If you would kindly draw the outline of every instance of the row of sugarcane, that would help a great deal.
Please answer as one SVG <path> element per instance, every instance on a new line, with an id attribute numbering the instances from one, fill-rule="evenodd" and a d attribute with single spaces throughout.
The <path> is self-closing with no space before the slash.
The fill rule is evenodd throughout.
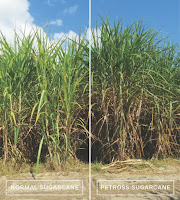
<path id="1" fill-rule="evenodd" d="M 175 156 L 179 156 L 180 100 L 180 87 L 179 82 L 180 68 L 179 45 L 172 44 L 163 38 L 158 38 L 160 34 L 152 29 L 146 29 L 141 20 L 124 28 L 122 21 L 115 21 L 111 26 L 108 18 L 102 21 L 101 25 L 92 30 L 91 64 L 92 68 L 92 106 L 91 110 L 92 122 L 92 148 L 97 149 L 95 157 L 101 162 L 111 162 L 116 159 L 123 160 L 129 158 L 141 158 Z M 0 39 L 0 142 L 1 146 L 0 155 L 5 164 L 9 159 L 15 162 L 36 162 L 36 173 L 38 168 L 39 162 L 43 162 L 48 156 L 52 163 L 55 159 L 60 164 L 66 161 L 69 156 L 77 157 L 76 151 L 85 143 L 88 150 L 88 143 L 89 133 L 88 129 L 89 93 L 88 89 L 89 53 L 89 42 L 86 38 L 86 34 L 77 36 L 74 40 L 66 39 L 53 42 L 46 34 L 34 30 L 28 35 L 19 35 L 15 33 L 14 44 L 9 44 L 2 32 Z"/>

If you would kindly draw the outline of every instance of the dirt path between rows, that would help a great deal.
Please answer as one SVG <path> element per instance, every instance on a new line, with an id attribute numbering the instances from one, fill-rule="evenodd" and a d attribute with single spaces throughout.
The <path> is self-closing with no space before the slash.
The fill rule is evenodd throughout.
<path id="1" fill-rule="evenodd" d="M 120 199 L 121 200 L 125 199 L 130 200 L 180 200 L 180 166 L 172 166 L 170 165 L 166 168 L 161 167 L 155 169 L 147 168 L 139 170 L 137 169 L 129 168 L 124 171 L 120 172 L 115 171 L 107 172 L 100 172 L 92 173 L 92 200 L 116 200 Z M 174 195 L 169 195 L 163 196 L 163 193 L 158 193 L 159 196 L 155 196 L 154 195 L 149 196 L 148 191 L 146 196 L 116 196 L 115 194 L 110 196 L 108 195 L 103 196 L 101 195 L 97 195 L 97 190 L 96 186 L 97 180 L 122 180 L 120 181 L 127 180 L 174 180 Z M 53 180 L 83 180 L 83 195 L 75 196 L 77 195 L 68 196 L 68 194 L 64 196 L 31 196 L 33 195 L 27 196 L 9 196 L 5 193 L 7 180 L 29 180 L 27 181 L 34 180 L 31 173 L 23 173 L 14 175 L 10 177 L 6 176 L 0 177 L 1 181 L 0 182 L 0 200 L 47 200 L 88 200 L 89 192 L 89 178 L 88 169 L 81 170 L 72 172 L 57 172 L 39 173 L 36 178 L 36 181 L 40 180 L 44 180 L 48 181 Z"/>

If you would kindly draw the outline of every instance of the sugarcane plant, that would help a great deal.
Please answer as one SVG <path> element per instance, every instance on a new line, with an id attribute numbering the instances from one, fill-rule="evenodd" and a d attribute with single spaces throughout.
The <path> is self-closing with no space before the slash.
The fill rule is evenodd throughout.
<path id="1" fill-rule="evenodd" d="M 157 156 L 158 157 L 165 157 L 169 155 L 178 155 L 179 151 L 179 116 L 180 110 L 179 103 L 180 87 L 177 75 L 179 72 L 179 49 L 177 44 L 172 45 L 164 38 L 158 38 L 159 32 L 152 29 L 147 29 L 143 24 L 142 20 L 136 22 L 124 28 L 122 20 L 115 21 L 112 27 L 108 18 L 105 20 L 101 19 L 103 23 L 92 30 L 93 39 L 92 43 L 92 59 L 93 83 L 92 96 L 94 107 L 92 110 L 93 116 L 93 123 L 94 143 L 98 142 L 100 144 L 99 153 L 99 160 L 106 162 L 111 162 L 115 159 L 137 158 Z"/>
<path id="2" fill-rule="evenodd" d="M 79 144 L 77 140 L 80 134 L 84 134 L 83 128 L 87 118 L 85 111 L 86 107 L 82 103 L 87 101 L 88 96 L 87 92 L 87 74 L 88 70 L 87 55 L 87 47 L 88 43 L 85 39 L 85 36 L 80 35 L 73 41 L 68 38 L 58 41 L 50 40 L 47 34 L 39 30 L 32 30 L 32 32 L 28 35 L 23 32 L 21 36 L 15 33 L 14 44 L 9 44 L 1 32 L 0 45 L 0 127 L 1 155 L 5 164 L 11 158 L 15 163 L 20 161 L 31 162 L 36 162 L 36 173 L 37 173 L 39 162 L 45 160 L 48 156 L 51 163 L 56 159 L 60 165 L 70 156 L 74 156 Z"/>

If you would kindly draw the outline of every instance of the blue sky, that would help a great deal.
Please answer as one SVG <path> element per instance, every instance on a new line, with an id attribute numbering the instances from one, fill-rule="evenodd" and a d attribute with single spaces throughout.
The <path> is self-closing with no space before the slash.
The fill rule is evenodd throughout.
<path id="1" fill-rule="evenodd" d="M 89 19 L 88 18 L 89 4 L 89 0 L 0 0 L 0 30 L 6 37 L 9 43 L 13 44 L 14 33 L 13 29 L 16 29 L 17 34 L 21 34 L 21 30 L 22 31 L 26 30 L 26 34 L 28 35 L 32 29 L 42 29 L 42 27 L 46 27 L 47 23 L 49 23 L 49 33 L 52 39 L 59 40 L 64 35 L 70 38 L 75 36 L 81 31 L 83 34 L 88 26 Z"/>
<path id="2" fill-rule="evenodd" d="M 35 20 L 34 22 L 39 26 L 43 26 L 48 22 L 50 23 L 51 21 L 62 20 L 62 24 L 63 25 L 59 26 L 55 24 L 50 24 L 49 26 L 49 30 L 51 33 L 60 32 L 68 32 L 71 30 L 77 33 L 79 32 L 81 28 L 84 33 L 86 27 L 88 27 L 88 7 L 89 3 L 88 0 L 40 0 L 42 1 L 34 0 L 29 0 L 30 4 L 30 8 L 29 10 L 31 14 L 34 18 Z"/>
<path id="3" fill-rule="evenodd" d="M 124 25 L 133 23 L 133 22 L 142 18 L 144 23 L 150 28 L 154 28 L 161 31 L 162 36 L 170 36 L 169 40 L 175 42 L 177 41 L 180 45 L 180 0 L 92 0 L 92 26 L 94 26 L 97 19 L 100 25 L 100 19 L 97 15 L 101 15 L 104 19 L 106 16 L 110 16 L 110 21 L 113 23 L 114 19 L 123 18 Z"/>
<path id="4" fill-rule="evenodd" d="M 0 0 L 0 30 L 12 41 L 12 29 L 15 27 L 22 30 L 26 23 L 27 30 L 30 30 L 32 26 L 42 27 L 49 23 L 49 32 L 55 39 L 59 39 L 64 34 L 71 36 L 79 33 L 80 29 L 81 29 L 82 34 L 88 26 L 89 19 L 88 18 L 89 14 L 88 12 L 89 0 L 4 0 L 6 1 Z M 143 18 L 144 23 L 150 28 L 154 26 L 157 30 L 161 29 L 162 36 L 170 36 L 169 40 L 180 43 L 180 0 L 92 0 L 92 27 L 95 27 L 96 21 L 101 24 L 99 16 L 100 14 L 103 18 L 110 17 L 110 23 L 117 19 L 123 18 L 124 26 L 130 24 L 139 19 Z"/>

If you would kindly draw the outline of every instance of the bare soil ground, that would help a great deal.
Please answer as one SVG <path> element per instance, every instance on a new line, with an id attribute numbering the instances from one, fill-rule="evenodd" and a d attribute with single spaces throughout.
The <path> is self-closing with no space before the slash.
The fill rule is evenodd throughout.
<path id="1" fill-rule="evenodd" d="M 123 199 L 132 200 L 180 200 L 180 162 L 173 162 L 164 167 L 163 166 L 157 167 L 157 166 L 152 168 L 150 167 L 138 168 L 140 167 L 128 167 L 123 170 L 117 170 L 112 168 L 111 171 L 109 166 L 107 171 L 92 172 L 92 200 L 125 200 Z M 175 195 L 157 196 L 122 196 L 124 197 L 114 195 L 112 196 L 103 196 L 97 195 L 96 190 L 96 181 L 101 179 L 108 180 L 174 180 L 174 189 Z M 49 200 L 89 200 L 89 179 L 88 168 L 78 170 L 76 169 L 68 172 L 62 171 L 56 172 L 38 173 L 35 180 L 83 180 L 83 195 L 79 196 L 74 195 L 74 196 L 32 196 L 7 196 L 5 193 L 6 185 L 5 187 L 6 180 L 34 180 L 30 172 L 26 173 L 22 173 L 9 176 L 0 176 L 0 200 Z"/>

